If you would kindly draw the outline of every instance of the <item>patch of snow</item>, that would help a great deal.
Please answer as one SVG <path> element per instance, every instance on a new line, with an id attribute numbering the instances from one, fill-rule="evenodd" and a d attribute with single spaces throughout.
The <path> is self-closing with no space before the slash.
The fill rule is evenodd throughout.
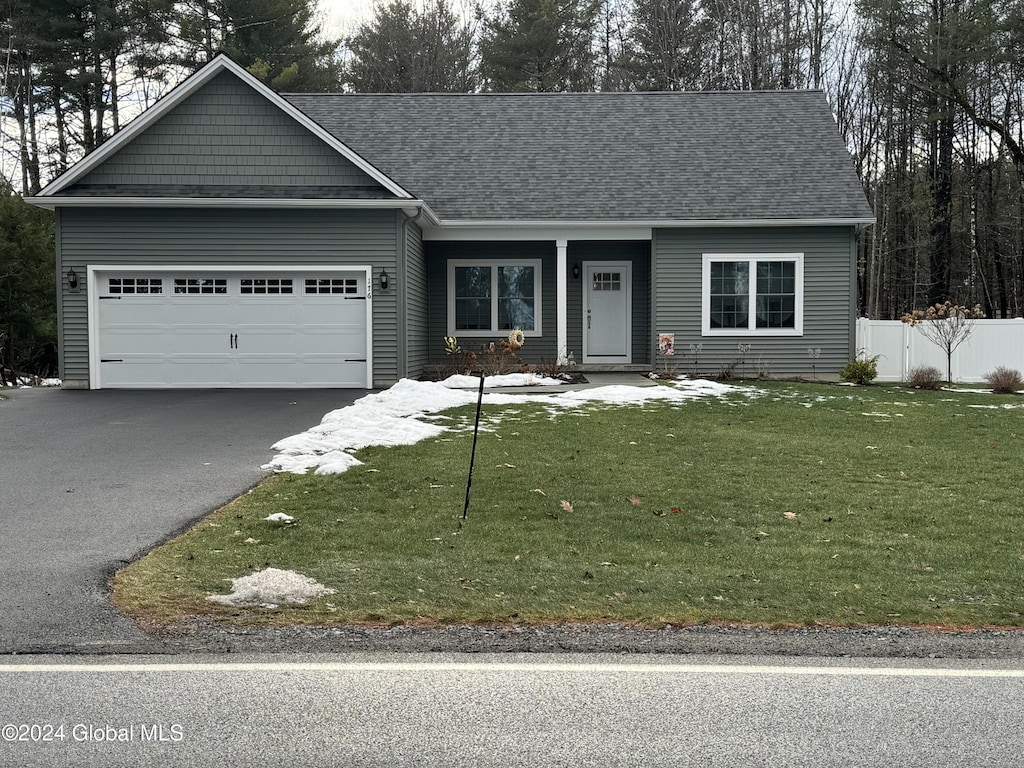
<path id="1" fill-rule="evenodd" d="M 279 522 L 287 524 L 294 522 L 295 518 L 293 516 L 280 512 L 269 514 L 264 520 L 271 522 Z"/>
<path id="2" fill-rule="evenodd" d="M 409 445 L 441 434 L 447 428 L 420 420 L 423 416 L 476 402 L 477 393 L 466 390 L 452 389 L 437 382 L 422 382 L 403 379 L 387 390 L 365 396 L 351 405 L 325 414 L 320 424 L 304 432 L 279 441 L 271 447 L 279 453 L 263 468 L 281 472 L 303 473 L 314 468 L 317 474 L 331 474 L 343 472 L 362 463 L 348 452 L 372 445 L 388 446 Z M 522 402 L 512 395 L 488 394 L 484 400 L 489 403 Z"/>
<path id="3" fill-rule="evenodd" d="M 350 452 L 372 445 L 386 446 L 409 445 L 443 434 L 448 428 L 420 419 L 458 406 L 476 404 L 477 391 L 452 388 L 444 383 L 415 381 L 404 378 L 387 390 L 365 396 L 351 405 L 325 414 L 320 424 L 302 433 L 278 441 L 272 448 L 279 453 L 262 468 L 280 472 L 304 473 L 311 469 L 317 474 L 341 473 L 362 463 Z M 491 405 L 538 403 L 553 411 L 578 408 L 582 404 L 600 402 L 615 405 L 640 405 L 653 400 L 680 402 L 706 396 L 718 396 L 747 389 L 706 380 L 677 381 L 674 386 L 642 387 L 623 385 L 538 394 L 484 393 L 484 404 Z"/>
<path id="4" fill-rule="evenodd" d="M 336 590 L 328 588 L 311 578 L 294 572 L 273 568 L 266 569 L 237 579 L 231 579 L 232 587 L 231 593 L 227 595 L 208 595 L 207 600 L 234 607 L 258 606 L 273 609 L 282 604 L 304 604 L 310 599 L 335 593 Z"/>
<path id="5" fill-rule="evenodd" d="M 565 384 L 562 380 L 546 377 L 532 373 L 517 373 L 500 375 L 486 376 L 484 382 L 484 389 L 498 387 L 552 386 Z M 439 383 L 449 388 L 468 389 L 478 390 L 480 381 L 479 376 L 453 375 Z"/>
<path id="6" fill-rule="evenodd" d="M 58 387 L 62 385 L 62 380 L 58 378 L 38 378 L 33 377 L 29 378 L 19 378 L 16 382 L 17 388 L 48 387 Z"/>

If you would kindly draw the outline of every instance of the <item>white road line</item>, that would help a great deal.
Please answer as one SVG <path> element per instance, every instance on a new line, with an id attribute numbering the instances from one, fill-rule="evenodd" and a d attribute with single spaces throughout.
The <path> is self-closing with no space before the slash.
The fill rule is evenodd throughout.
<path id="1" fill-rule="evenodd" d="M 490 673 L 656 674 L 701 675 L 751 675 L 853 677 L 994 678 L 1024 678 L 1024 669 L 903 667 L 745 665 L 715 664 L 621 664 L 520 663 L 398 662 L 335 663 L 295 662 L 240 663 L 214 662 L 210 663 L 178 663 L 8 664 L 0 665 L 0 674 L 36 673 L 59 674 L 130 674 L 176 672 L 207 673 L 211 672 L 240 673 L 314 672 L 325 673 L 358 673 L 391 672 L 425 673 L 440 672 Z"/>

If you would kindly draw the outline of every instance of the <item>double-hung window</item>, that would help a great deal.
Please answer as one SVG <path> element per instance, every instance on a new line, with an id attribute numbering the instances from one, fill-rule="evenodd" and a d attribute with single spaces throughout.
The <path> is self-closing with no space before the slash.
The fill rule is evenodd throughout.
<path id="1" fill-rule="evenodd" d="M 517 327 L 529 336 L 539 336 L 541 331 L 541 260 L 500 261 L 454 260 L 448 261 L 448 331 L 450 335 L 465 336 L 502 334 Z"/>
<path id="2" fill-rule="evenodd" d="M 702 335 L 803 335 L 803 254 L 704 254 L 702 266 Z"/>

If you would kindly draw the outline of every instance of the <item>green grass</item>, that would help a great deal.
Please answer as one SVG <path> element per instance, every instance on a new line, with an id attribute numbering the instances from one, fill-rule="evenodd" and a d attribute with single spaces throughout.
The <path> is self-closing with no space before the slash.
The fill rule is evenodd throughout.
<path id="1" fill-rule="evenodd" d="M 247 624 L 616 621 L 652 626 L 701 622 L 741 622 L 777 626 L 797 624 L 1024 625 L 1024 401 L 1015 397 L 778 383 L 760 386 L 760 395 L 635 407 L 597 407 L 552 415 L 539 406 L 488 407 L 478 449 L 468 522 L 459 530 L 471 438 L 471 408 L 448 412 L 459 428 L 414 446 L 360 450 L 364 465 L 337 476 L 279 475 L 116 575 L 115 602 L 132 615 L 172 625 L 196 614 Z M 273 610 L 228 608 L 205 601 L 206 594 L 228 592 L 227 580 L 270 566 L 295 570 L 338 590 L 305 606 Z M 295 526 L 275 527 L 262 519 L 279 510 L 299 519 Z"/>

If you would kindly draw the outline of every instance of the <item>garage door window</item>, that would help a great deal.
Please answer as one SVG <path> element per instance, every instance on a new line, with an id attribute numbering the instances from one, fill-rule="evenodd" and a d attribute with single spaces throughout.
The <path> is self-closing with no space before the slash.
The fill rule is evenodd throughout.
<path id="1" fill-rule="evenodd" d="M 162 294 L 162 279 L 156 278 L 110 278 L 108 281 L 108 293 L 118 295 L 141 294 Z"/>
<path id="2" fill-rule="evenodd" d="M 291 279 L 269 278 L 243 278 L 240 282 L 240 290 L 243 295 L 270 295 L 293 294 L 293 282 Z"/>
<path id="3" fill-rule="evenodd" d="M 227 278 L 174 278 L 174 294 L 181 294 L 198 295 L 213 294 L 227 294 Z"/>
<path id="4" fill-rule="evenodd" d="M 353 278 L 323 278 L 319 279 L 305 279 L 305 292 L 307 295 L 314 294 L 339 294 L 354 295 L 358 293 L 358 280 Z"/>

